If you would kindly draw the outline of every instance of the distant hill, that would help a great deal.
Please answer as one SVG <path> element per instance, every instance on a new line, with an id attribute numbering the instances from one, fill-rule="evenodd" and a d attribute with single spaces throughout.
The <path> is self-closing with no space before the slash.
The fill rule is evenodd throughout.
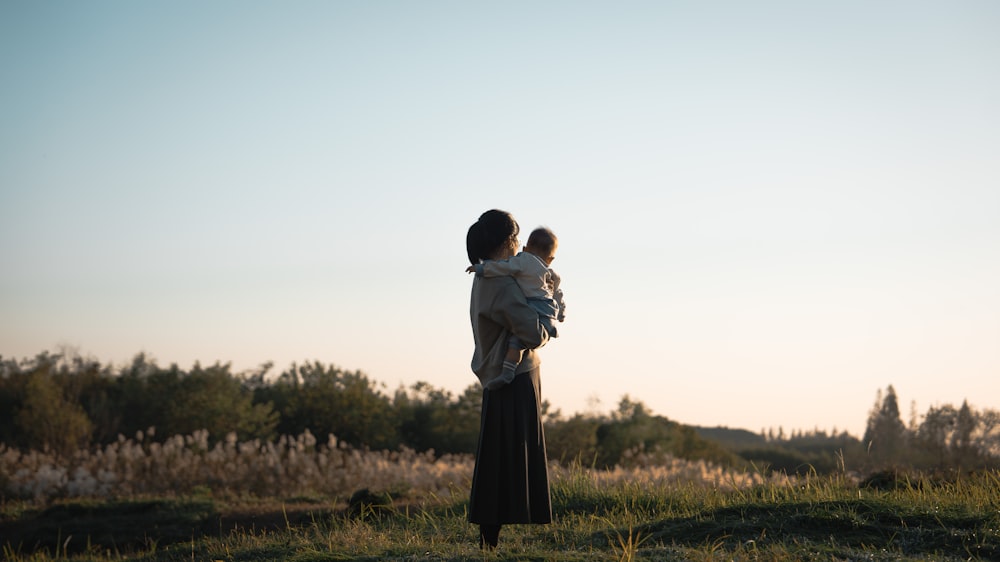
<path id="1" fill-rule="evenodd" d="M 758 447 L 766 445 L 766 441 L 763 436 L 744 429 L 733 429 L 726 427 L 707 427 L 691 426 L 698 435 L 704 439 L 716 442 L 730 450 L 738 450 L 746 448 Z"/>
<path id="2" fill-rule="evenodd" d="M 845 433 L 831 435 L 821 432 L 806 434 L 797 434 L 793 437 L 767 441 L 762 435 L 742 429 L 732 429 L 725 427 L 690 427 L 702 439 L 713 442 L 756 466 L 789 474 L 806 474 L 813 471 L 820 474 L 826 474 L 849 467 L 853 468 L 864 466 L 866 459 L 866 450 L 859 440 Z"/>

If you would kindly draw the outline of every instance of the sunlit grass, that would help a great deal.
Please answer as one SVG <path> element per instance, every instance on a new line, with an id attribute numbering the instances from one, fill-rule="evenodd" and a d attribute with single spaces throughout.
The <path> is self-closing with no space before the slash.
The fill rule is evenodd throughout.
<path id="1" fill-rule="evenodd" d="M 322 444 L 309 432 L 271 442 L 254 440 L 238 443 L 234 435 L 214 445 L 209 443 L 207 431 L 172 437 L 160 444 L 141 434 L 135 439 L 120 438 L 115 443 L 93 450 L 81 450 L 67 458 L 41 451 L 22 452 L 0 444 L 0 493 L 3 497 L 42 500 L 72 497 L 133 497 L 141 495 L 209 494 L 218 497 L 288 497 L 303 496 L 344 497 L 361 488 L 390 491 L 411 496 L 450 497 L 457 489 L 462 496 L 468 489 L 474 462 L 472 455 L 436 455 L 431 451 L 420 453 L 407 449 L 396 451 L 371 451 L 348 448 L 331 436 Z M 736 471 L 702 461 L 689 461 L 661 455 L 654 457 L 638 453 L 631 454 L 629 466 L 600 471 L 578 465 L 571 471 L 591 484 L 602 486 L 619 482 L 646 483 L 689 483 L 733 489 L 749 487 L 782 477 Z M 561 478 L 572 469 L 551 463 L 552 476 Z"/>
<path id="2" fill-rule="evenodd" d="M 197 438 L 183 441 L 184 449 L 169 452 L 136 442 L 119 444 L 115 464 L 89 464 L 87 455 L 77 456 L 78 465 L 133 475 L 128 494 L 74 496 L 65 480 L 54 494 L 5 499 L 0 506 L 0 546 L 5 560 L 143 560 L 154 562 L 173 560 L 551 560 L 555 561 L 640 560 L 986 560 L 1000 558 L 1000 473 L 989 471 L 957 475 L 946 480 L 917 475 L 896 477 L 887 487 L 867 488 L 841 475 L 790 478 L 727 471 L 704 463 L 678 462 L 606 471 L 580 466 L 552 466 L 553 524 L 505 526 L 498 551 L 485 554 L 478 549 L 477 529 L 467 522 L 467 497 L 472 458 L 448 458 L 440 468 L 432 456 L 404 452 L 387 454 L 318 446 L 307 439 L 286 440 L 285 448 L 241 447 L 233 441 L 209 450 Z M 148 466 L 164 460 L 191 464 L 169 468 L 179 474 L 198 477 L 184 488 L 165 493 L 139 479 L 143 474 L 157 475 L 169 469 Z M 245 467 L 267 466 L 268 459 L 278 464 L 270 467 L 278 484 L 270 494 L 239 492 L 239 488 L 261 475 Z M 370 488 L 377 503 L 348 506 L 350 494 L 361 487 Z M 49 459 L 48 471 L 74 471 Z M 292 467 L 306 468 L 302 474 L 291 475 Z M 6 465 L 8 482 L 17 481 Z"/>

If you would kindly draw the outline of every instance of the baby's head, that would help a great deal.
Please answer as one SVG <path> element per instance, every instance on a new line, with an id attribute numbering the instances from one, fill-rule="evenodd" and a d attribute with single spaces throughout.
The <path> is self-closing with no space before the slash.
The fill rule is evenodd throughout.
<path id="1" fill-rule="evenodd" d="M 551 264 L 555 257 L 555 253 L 558 247 L 558 240 L 554 233 L 549 229 L 545 227 L 539 227 L 531 232 L 524 250 L 538 257 L 547 264 Z"/>

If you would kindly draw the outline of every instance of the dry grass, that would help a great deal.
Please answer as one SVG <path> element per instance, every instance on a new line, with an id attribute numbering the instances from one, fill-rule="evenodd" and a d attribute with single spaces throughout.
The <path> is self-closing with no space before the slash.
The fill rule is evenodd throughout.
<path id="1" fill-rule="evenodd" d="M 66 458 L 40 451 L 23 452 L 0 445 L 0 496 L 10 499 L 28 499 L 43 503 L 52 499 L 81 497 L 124 498 L 143 496 L 172 496 L 211 493 L 218 497 L 320 497 L 344 498 L 362 488 L 391 492 L 414 499 L 425 497 L 449 498 L 456 493 L 463 497 L 468 492 L 474 461 L 472 455 L 445 455 L 437 458 L 432 451 L 420 453 L 407 449 L 396 451 L 364 451 L 343 446 L 332 434 L 322 445 L 309 431 L 295 437 L 283 437 L 275 442 L 250 441 L 238 442 L 233 434 L 213 446 L 206 431 L 170 438 L 161 444 L 141 433 L 134 439 L 119 438 L 115 443 L 93 450 L 82 450 Z M 765 482 L 760 474 L 736 472 L 701 461 L 691 462 L 657 455 L 656 459 L 637 452 L 630 457 L 629 468 L 618 467 L 607 471 L 578 467 L 570 468 L 551 463 L 552 478 L 585 478 L 596 487 L 630 482 L 645 485 L 689 483 L 727 489 L 739 489 Z"/>

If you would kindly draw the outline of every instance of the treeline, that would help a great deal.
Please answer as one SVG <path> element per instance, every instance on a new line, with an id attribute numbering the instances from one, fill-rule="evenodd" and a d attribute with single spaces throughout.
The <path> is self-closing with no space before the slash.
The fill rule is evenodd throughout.
<path id="1" fill-rule="evenodd" d="M 913 469 L 927 471 L 973 470 L 980 468 L 1000 468 L 1000 412 L 991 409 L 975 410 L 965 400 L 959 408 L 949 404 L 929 407 L 924 415 L 919 415 L 914 403 L 908 423 L 903 423 L 895 390 L 891 384 L 885 391 L 879 390 L 867 421 L 865 434 L 859 439 L 844 432 L 819 430 L 794 431 L 788 436 L 780 427 L 777 432 L 772 429 L 755 434 L 742 430 L 727 430 L 723 428 L 700 429 L 699 433 L 704 437 L 718 442 L 755 466 L 799 474 L 815 471 L 820 474 L 849 471 L 868 473 L 890 469 Z"/>
<path id="2" fill-rule="evenodd" d="M 391 392 L 362 373 L 316 362 L 293 365 L 275 376 L 269 363 L 251 372 L 233 373 L 227 363 L 181 370 L 176 364 L 165 368 L 141 353 L 125 366 L 115 367 L 73 354 L 42 353 L 31 359 L 0 359 L 0 443 L 23 449 L 41 449 L 64 455 L 114 442 L 121 436 L 160 441 L 206 429 L 214 442 L 233 434 L 241 441 L 300 435 L 307 430 L 323 439 L 331 433 L 342 443 L 358 449 L 433 451 L 437 454 L 474 453 L 479 429 L 481 389 L 475 382 L 458 395 L 423 382 Z M 542 403 L 549 457 L 564 463 L 578 462 L 599 468 L 652 462 L 667 455 L 689 460 L 704 460 L 726 466 L 797 473 L 877 470 L 890 467 L 929 469 L 968 469 L 1000 466 L 1000 411 L 934 405 L 922 416 L 912 413 L 909 425 L 902 422 L 894 387 L 879 391 L 861 440 L 845 432 L 762 430 L 759 434 L 728 428 L 693 428 L 654 414 L 643 404 L 624 395 L 615 410 L 603 415 L 577 414 L 567 418 Z"/>
<path id="3" fill-rule="evenodd" d="M 976 410 L 965 401 L 958 407 L 948 404 L 929 407 L 925 414 L 918 416 L 914 405 L 908 425 L 903 422 L 895 390 L 891 384 L 883 394 L 880 390 L 869 415 L 863 440 L 868 448 L 872 463 L 879 466 L 906 466 L 935 469 L 970 469 L 982 467 L 1000 467 L 1000 411 L 990 409 Z"/>
<path id="4" fill-rule="evenodd" d="M 473 453 L 477 444 L 482 392 L 478 384 L 472 384 L 457 396 L 424 382 L 390 392 L 360 371 L 348 371 L 318 362 L 294 365 L 274 376 L 271 364 L 246 373 L 233 373 L 227 363 L 204 367 L 197 364 L 185 371 L 174 365 L 164 368 L 140 353 L 129 364 L 118 368 L 74 355 L 42 353 L 28 360 L 0 359 L 0 442 L 22 449 L 43 449 L 63 455 L 116 441 L 122 436 L 164 441 L 171 437 L 206 429 L 214 442 L 234 433 L 238 440 L 274 440 L 283 435 L 297 436 L 308 430 L 320 438 L 333 433 L 340 442 L 358 449 L 395 450 L 404 447 L 420 452 L 432 450 L 437 454 Z M 716 443 L 703 439 L 691 428 L 650 413 L 644 405 L 624 397 L 617 411 L 605 416 L 574 416 L 568 419 L 543 404 L 550 457 L 567 463 L 577 461 L 591 466 L 608 467 L 629 462 L 640 455 L 645 463 L 661 454 L 692 460 L 706 460 L 729 466 L 741 464 L 741 458 Z"/>

